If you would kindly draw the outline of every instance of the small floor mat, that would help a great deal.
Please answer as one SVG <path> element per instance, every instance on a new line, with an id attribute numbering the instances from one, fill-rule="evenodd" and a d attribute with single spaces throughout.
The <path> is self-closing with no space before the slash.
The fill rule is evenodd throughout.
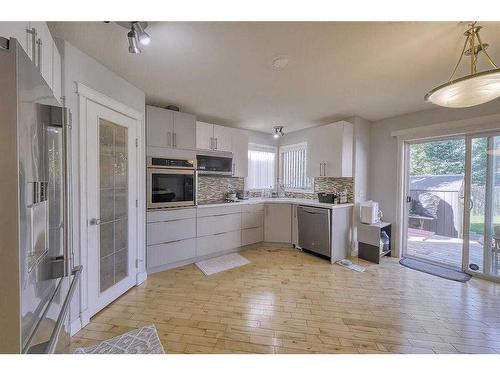
<path id="1" fill-rule="evenodd" d="M 203 261 L 195 263 L 198 268 L 207 276 L 238 267 L 248 264 L 250 261 L 237 253 L 233 253 Z"/>
<path id="2" fill-rule="evenodd" d="M 164 350 L 157 333 L 155 325 L 149 325 L 131 331 L 126 333 L 101 342 L 99 344 L 89 347 L 78 348 L 72 352 L 74 354 L 165 354 Z"/>
<path id="3" fill-rule="evenodd" d="M 470 280 L 471 276 L 461 271 L 434 264 L 420 260 L 406 257 L 404 257 L 398 262 L 403 266 L 419 271 L 433 275 L 450 280 L 462 282 L 466 282 Z"/>

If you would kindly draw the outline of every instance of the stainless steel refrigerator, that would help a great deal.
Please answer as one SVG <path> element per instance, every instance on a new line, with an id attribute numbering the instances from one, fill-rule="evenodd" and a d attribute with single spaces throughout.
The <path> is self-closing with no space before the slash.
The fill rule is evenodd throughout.
<path id="1" fill-rule="evenodd" d="M 68 307 L 79 278 L 81 267 L 72 268 L 69 244 L 68 203 L 68 181 L 66 148 L 68 112 L 60 106 L 39 71 L 15 39 L 0 38 L 0 338 L 0 353 L 49 353 L 68 350 L 67 314 Z"/>

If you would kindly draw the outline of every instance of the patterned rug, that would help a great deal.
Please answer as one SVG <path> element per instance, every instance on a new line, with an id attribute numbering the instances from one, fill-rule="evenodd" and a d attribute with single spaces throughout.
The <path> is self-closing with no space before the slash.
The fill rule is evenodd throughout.
<path id="1" fill-rule="evenodd" d="M 162 345 L 159 339 L 156 329 L 154 325 L 149 325 L 131 331 L 104 341 L 94 346 L 83 348 L 78 348 L 74 350 L 73 354 L 163 354 L 165 353 Z"/>
<path id="2" fill-rule="evenodd" d="M 198 268 L 207 276 L 238 267 L 248 264 L 250 261 L 242 256 L 236 253 L 229 254 L 207 260 L 195 263 Z"/>

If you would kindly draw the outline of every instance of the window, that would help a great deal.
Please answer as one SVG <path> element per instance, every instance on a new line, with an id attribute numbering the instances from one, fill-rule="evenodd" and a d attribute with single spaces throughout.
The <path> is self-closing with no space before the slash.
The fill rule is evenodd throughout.
<path id="1" fill-rule="evenodd" d="M 313 179 L 307 176 L 307 165 L 306 161 L 307 151 L 307 143 L 302 143 L 280 147 L 280 180 L 286 190 L 291 191 L 297 190 L 304 191 L 313 191 Z"/>
<path id="2" fill-rule="evenodd" d="M 248 189 L 250 190 L 274 188 L 275 182 L 275 172 L 276 166 L 275 162 L 276 154 L 276 148 L 270 146 L 266 146 L 254 144 L 249 144 L 248 159 Z"/>

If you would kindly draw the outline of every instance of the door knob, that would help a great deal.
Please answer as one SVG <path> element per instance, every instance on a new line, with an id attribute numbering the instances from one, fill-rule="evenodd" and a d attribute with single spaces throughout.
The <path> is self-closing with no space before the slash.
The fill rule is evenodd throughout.
<path id="1" fill-rule="evenodd" d="M 89 222 L 90 225 L 99 225 L 101 222 L 101 220 L 96 218 L 92 218 Z"/>

